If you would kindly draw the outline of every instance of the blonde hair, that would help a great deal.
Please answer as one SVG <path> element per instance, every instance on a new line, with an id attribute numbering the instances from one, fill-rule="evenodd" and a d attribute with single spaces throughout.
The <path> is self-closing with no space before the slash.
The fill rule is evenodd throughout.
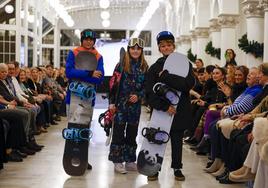
<path id="1" fill-rule="evenodd" d="M 128 52 L 127 51 L 124 57 L 124 61 L 123 70 L 128 73 L 131 73 L 131 69 L 130 56 Z M 148 67 L 148 65 L 144 57 L 143 51 L 142 53 L 139 59 L 140 59 L 141 63 L 140 68 L 144 74 L 147 71 Z"/>

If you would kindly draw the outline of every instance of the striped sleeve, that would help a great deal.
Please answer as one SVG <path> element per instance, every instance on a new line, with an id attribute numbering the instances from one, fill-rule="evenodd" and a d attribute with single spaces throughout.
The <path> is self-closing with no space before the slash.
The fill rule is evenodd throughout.
<path id="1" fill-rule="evenodd" d="M 225 114 L 231 117 L 231 116 L 236 115 L 243 113 L 245 113 L 251 111 L 254 107 L 253 103 L 252 102 L 254 98 L 252 95 L 248 94 L 246 95 L 240 95 L 235 101 L 232 105 L 225 110 Z"/>

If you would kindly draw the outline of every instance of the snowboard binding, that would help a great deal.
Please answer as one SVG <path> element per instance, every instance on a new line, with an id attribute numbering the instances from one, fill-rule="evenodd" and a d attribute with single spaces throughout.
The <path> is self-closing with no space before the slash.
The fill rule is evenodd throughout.
<path id="1" fill-rule="evenodd" d="M 170 135 L 165 131 L 161 131 L 160 128 L 156 128 L 158 129 L 152 127 L 148 128 L 149 127 L 146 127 L 142 129 L 142 136 L 143 136 L 148 139 L 149 142 L 152 143 L 160 145 L 168 142 L 170 138 Z"/>
<path id="2" fill-rule="evenodd" d="M 78 82 L 71 82 L 69 86 L 70 91 L 74 93 L 75 95 L 84 99 L 88 99 L 91 100 L 95 99 L 96 93 L 96 92 L 93 86 L 84 86 L 82 83 Z"/>
<path id="3" fill-rule="evenodd" d="M 62 131 L 62 135 L 64 139 L 68 140 L 72 140 L 76 142 L 79 142 L 83 140 L 89 140 L 91 139 L 93 134 L 91 130 L 88 128 L 81 129 L 77 128 L 73 128 L 67 129 L 69 128 L 64 128 Z"/>
<path id="4" fill-rule="evenodd" d="M 159 96 L 163 98 L 168 100 L 172 105 L 177 105 L 179 102 L 179 96 L 176 90 L 163 83 L 159 82 L 155 84 L 153 88 L 154 93 L 155 93 Z"/>
<path id="5" fill-rule="evenodd" d="M 105 111 L 106 112 L 100 114 L 98 120 L 98 121 L 101 126 L 102 127 L 103 127 L 107 137 L 110 135 L 110 131 L 112 127 L 113 119 L 113 114 L 109 111 L 111 110 L 109 110 Z"/>

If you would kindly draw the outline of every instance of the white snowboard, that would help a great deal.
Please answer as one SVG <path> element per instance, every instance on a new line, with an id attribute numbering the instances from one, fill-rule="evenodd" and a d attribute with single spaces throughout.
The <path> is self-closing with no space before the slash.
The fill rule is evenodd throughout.
<path id="1" fill-rule="evenodd" d="M 143 138 L 141 149 L 138 156 L 137 164 L 139 173 L 148 176 L 152 176 L 156 174 L 160 170 L 163 160 L 167 143 L 161 144 L 162 145 L 151 143 L 146 139 L 148 138 Z M 185 55 L 175 52 L 170 54 L 166 60 L 164 66 L 163 70 L 167 69 L 169 73 L 185 77 L 188 75 L 189 69 L 189 60 Z M 173 119 L 173 116 L 171 116 L 166 112 L 153 109 L 152 115 L 148 127 L 159 128 L 163 131 L 169 133 L 170 131 Z M 177 90 L 177 94 L 180 96 L 181 92 Z M 174 105 L 175 109 L 178 106 Z"/>

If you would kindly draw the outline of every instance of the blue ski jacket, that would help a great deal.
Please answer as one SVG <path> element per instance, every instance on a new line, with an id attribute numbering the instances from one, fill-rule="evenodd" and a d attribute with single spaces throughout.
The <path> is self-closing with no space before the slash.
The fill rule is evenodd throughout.
<path id="1" fill-rule="evenodd" d="M 84 82 L 87 82 L 95 85 L 99 84 L 103 81 L 104 77 L 103 58 L 98 52 L 95 48 L 89 50 L 80 46 L 70 51 L 67 57 L 66 64 L 66 76 L 69 80 L 69 84 L 72 80 L 73 79 L 78 79 Z M 102 76 L 100 78 L 96 78 L 92 77 L 92 73 L 90 71 L 86 70 L 76 69 L 75 66 L 75 57 L 78 53 L 80 51 L 88 51 L 89 53 L 93 53 L 96 57 L 98 61 L 97 70 L 102 72 Z M 70 91 L 68 87 L 66 99 L 66 104 L 70 104 Z M 96 103 L 93 100 L 92 104 Z"/>

